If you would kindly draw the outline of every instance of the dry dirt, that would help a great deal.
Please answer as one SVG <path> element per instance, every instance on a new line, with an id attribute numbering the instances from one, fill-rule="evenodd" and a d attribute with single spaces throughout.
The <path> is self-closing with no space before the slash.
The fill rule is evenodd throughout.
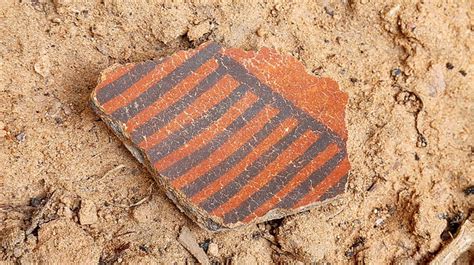
<path id="1" fill-rule="evenodd" d="M 16 1 L 0 0 L 0 261 L 27 263 L 177 263 L 194 262 L 193 258 L 177 241 L 180 228 L 188 226 L 205 249 L 212 242 L 211 260 L 231 264 L 321 262 L 336 264 L 357 262 L 374 263 L 427 263 L 449 242 L 472 212 L 474 197 L 463 191 L 474 184 L 474 90 L 473 41 L 474 17 L 472 1 L 435 2 L 354 0 L 278 3 L 162 4 L 150 4 L 145 1 L 100 1 L 44 0 Z M 93 113 L 88 104 L 88 98 L 101 70 L 115 63 L 134 62 L 170 54 L 178 50 L 190 48 L 208 40 L 214 40 L 228 47 L 255 49 L 266 46 L 294 55 L 315 75 L 332 77 L 350 97 L 345 118 L 349 133 L 348 150 L 352 168 L 346 194 L 313 210 L 280 220 L 227 232 L 212 234 L 201 230 L 180 212 L 157 187 L 149 175 Z M 467 253 L 459 263 L 474 261 Z"/>

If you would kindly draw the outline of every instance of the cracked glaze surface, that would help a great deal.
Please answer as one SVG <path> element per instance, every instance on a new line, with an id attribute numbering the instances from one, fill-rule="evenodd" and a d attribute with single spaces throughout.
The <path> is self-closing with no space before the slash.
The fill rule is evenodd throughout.
<path id="1" fill-rule="evenodd" d="M 307 74 L 302 64 L 290 56 L 281 55 L 270 49 L 263 49 L 258 52 L 249 52 L 238 49 L 224 49 L 215 43 L 205 43 L 195 50 L 178 52 L 172 56 L 156 61 L 149 61 L 117 67 L 105 73 L 92 95 L 93 104 L 102 118 L 120 126 L 111 128 L 142 154 L 146 165 L 178 199 L 179 206 L 200 217 L 194 220 L 209 219 L 221 227 L 232 227 L 237 224 L 268 220 L 305 209 L 316 202 L 331 198 L 343 192 L 350 168 L 345 145 L 347 134 L 344 123 L 344 110 L 348 95 L 339 90 L 335 81 L 327 78 L 320 78 Z M 275 209 L 280 209 L 278 214 L 269 214 Z"/>

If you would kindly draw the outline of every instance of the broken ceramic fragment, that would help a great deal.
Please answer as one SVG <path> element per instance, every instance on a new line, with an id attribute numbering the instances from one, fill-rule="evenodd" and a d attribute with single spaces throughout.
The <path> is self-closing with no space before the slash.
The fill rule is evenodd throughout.
<path id="1" fill-rule="evenodd" d="M 264 48 L 257 52 L 231 48 L 226 50 L 216 43 L 207 43 L 194 50 L 178 52 L 166 58 L 121 66 L 115 66 L 105 71 L 92 94 L 92 102 L 95 110 L 140 162 L 144 164 L 178 207 L 201 226 L 213 231 L 274 219 L 305 210 L 321 201 L 331 198 L 343 192 L 347 178 L 349 167 L 345 144 L 347 137 L 344 121 L 344 111 L 348 96 L 339 90 L 336 82 L 328 78 L 318 78 L 307 73 L 303 65 L 291 56 L 282 55 L 271 49 Z"/>

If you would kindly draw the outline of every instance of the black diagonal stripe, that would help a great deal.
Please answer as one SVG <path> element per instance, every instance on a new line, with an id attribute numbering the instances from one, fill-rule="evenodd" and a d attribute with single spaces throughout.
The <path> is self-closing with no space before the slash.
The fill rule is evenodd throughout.
<path id="1" fill-rule="evenodd" d="M 212 43 L 203 49 L 179 66 L 173 71 L 135 99 L 129 104 L 115 111 L 112 115 L 112 117 L 121 121 L 125 122 L 152 104 L 157 99 L 176 85 L 204 63 L 210 59 L 220 50 L 220 46 L 216 43 Z"/>
<path id="2" fill-rule="evenodd" d="M 266 104 L 270 104 L 281 110 L 282 109 L 290 110 L 294 116 L 308 121 L 311 129 L 315 132 L 325 132 L 341 147 L 344 143 L 344 142 L 339 135 L 334 132 L 323 123 L 317 120 L 278 93 L 274 91 L 252 74 L 243 66 L 230 57 L 217 55 L 217 59 L 228 69 L 230 74 L 238 81 L 249 86 L 255 94 L 264 100 Z M 296 90 L 295 93 L 299 93 Z"/>
<path id="3" fill-rule="evenodd" d="M 246 186 L 249 181 L 260 173 L 267 165 L 273 161 L 309 128 L 306 123 L 301 123 L 284 137 L 280 139 L 277 143 L 249 166 L 242 171 L 234 180 L 217 192 L 210 196 L 199 205 L 206 211 L 210 212 L 226 202 L 245 186 Z"/>
<path id="4" fill-rule="evenodd" d="M 175 179 L 180 176 L 186 173 L 194 167 L 199 164 L 206 159 L 214 152 L 219 148 L 236 132 L 243 127 L 263 109 L 265 104 L 260 100 L 255 103 L 249 108 L 241 115 L 237 118 L 228 126 L 208 143 L 189 155 L 176 162 L 165 171 L 161 174 L 171 179 Z"/>
<path id="5" fill-rule="evenodd" d="M 275 176 L 263 187 L 256 192 L 240 205 L 225 215 L 223 220 L 227 223 L 233 223 L 243 219 L 253 212 L 264 203 L 271 198 L 291 181 L 296 174 L 310 162 L 329 145 L 330 141 L 329 137 L 322 136 L 308 148 L 303 154 L 293 161 L 282 171 Z"/>
<path id="6" fill-rule="evenodd" d="M 324 166 L 320 168 L 311 174 L 310 177 L 303 182 L 296 188 L 286 196 L 283 200 L 279 202 L 276 208 L 284 208 L 288 209 L 292 207 L 302 198 L 311 191 L 312 188 L 316 186 L 322 181 L 323 181 L 325 177 L 329 175 L 339 163 L 343 160 L 346 155 L 345 149 L 341 151 L 328 161 L 326 162 Z"/>
<path id="7" fill-rule="evenodd" d="M 289 114 L 285 112 L 280 112 L 277 116 L 273 117 L 270 121 L 265 124 L 263 128 L 256 133 L 251 139 L 244 144 L 236 151 L 212 169 L 203 175 L 198 178 L 193 182 L 184 187 L 182 191 L 190 197 L 193 196 L 216 180 L 223 175 L 234 166 L 247 156 L 257 145 L 271 134 L 273 130 L 277 128 Z"/>
<path id="8" fill-rule="evenodd" d="M 104 87 L 97 92 L 96 97 L 99 103 L 103 105 L 110 100 L 116 97 L 126 90 L 148 73 L 158 65 L 161 61 L 156 62 L 156 61 L 149 60 L 142 63 L 137 64 L 133 68 L 117 79 Z"/>
<path id="9" fill-rule="evenodd" d="M 225 70 L 223 67 L 219 67 L 218 69 L 209 75 L 204 79 L 195 87 L 185 95 L 179 100 L 167 108 L 163 110 L 157 114 L 145 123 L 132 132 L 131 137 L 133 143 L 138 144 L 147 137 L 151 135 L 161 128 L 167 124 L 177 116 L 189 106 L 200 96 L 207 91 L 219 81 L 225 72 Z"/>
<path id="10" fill-rule="evenodd" d="M 337 184 L 333 186 L 328 190 L 320 197 L 319 201 L 323 201 L 334 197 L 337 195 L 341 194 L 345 189 L 345 185 L 346 185 L 348 177 L 348 174 L 346 174 L 339 180 Z"/>
<path id="11" fill-rule="evenodd" d="M 152 164 L 153 164 L 179 148 L 184 144 L 207 128 L 221 117 L 241 98 L 242 98 L 248 89 L 248 87 L 244 85 L 240 85 L 238 88 L 234 89 L 230 95 L 225 98 L 202 115 L 199 119 L 184 126 L 179 130 L 173 133 L 162 142 L 157 144 L 148 150 L 147 154 Z"/>

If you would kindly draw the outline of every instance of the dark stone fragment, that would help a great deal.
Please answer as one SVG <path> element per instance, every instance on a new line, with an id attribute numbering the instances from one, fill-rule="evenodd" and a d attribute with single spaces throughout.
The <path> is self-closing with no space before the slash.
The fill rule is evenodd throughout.
<path id="1" fill-rule="evenodd" d="M 466 195 L 473 195 L 474 193 L 474 185 L 472 186 L 470 186 L 464 189 L 465 196 Z"/>
<path id="2" fill-rule="evenodd" d="M 334 10 L 332 8 L 328 7 L 324 7 L 324 9 L 326 13 L 327 14 L 332 17 L 334 16 Z"/>
<path id="3" fill-rule="evenodd" d="M 350 247 L 345 253 L 345 256 L 350 258 L 354 256 L 359 250 L 360 252 L 361 247 L 365 244 L 366 240 L 364 237 L 357 237 L 354 242 Z"/>
<path id="4" fill-rule="evenodd" d="M 416 152 L 415 154 L 415 160 L 418 161 L 420 160 L 420 158 Z"/>
<path id="5" fill-rule="evenodd" d="M 204 242 L 199 243 L 199 246 L 206 252 L 208 251 L 209 245 L 211 242 L 210 238 L 203 241 Z"/>
<path id="6" fill-rule="evenodd" d="M 443 232 L 441 233 L 440 238 L 444 241 L 446 241 L 452 239 L 457 233 L 463 221 L 464 217 L 462 213 L 458 212 L 452 216 L 447 218 L 447 226 Z"/>
<path id="7" fill-rule="evenodd" d="M 30 205 L 33 207 L 37 207 L 43 204 L 44 204 L 45 200 L 45 198 L 41 196 L 37 197 L 34 197 L 30 199 Z"/>
<path id="8" fill-rule="evenodd" d="M 394 75 L 395 77 L 400 75 L 401 74 L 401 70 L 398 68 L 394 68 L 396 69 L 393 69 L 391 73 L 393 77 Z"/>
<path id="9" fill-rule="evenodd" d="M 140 250 L 146 253 L 151 253 L 151 251 L 150 247 L 144 244 L 145 245 L 140 245 L 139 248 Z"/>

